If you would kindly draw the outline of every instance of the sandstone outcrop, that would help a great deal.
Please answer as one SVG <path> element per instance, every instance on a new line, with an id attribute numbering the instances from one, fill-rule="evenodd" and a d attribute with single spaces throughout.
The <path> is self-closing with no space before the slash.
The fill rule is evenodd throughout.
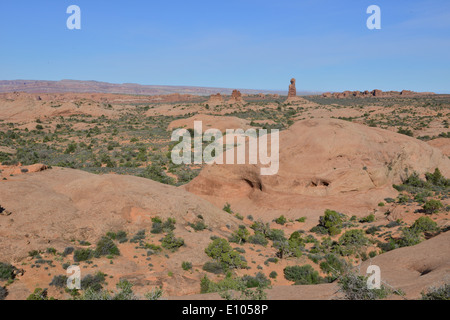
<path id="1" fill-rule="evenodd" d="M 235 89 L 236 90 L 233 90 L 232 94 L 228 102 L 230 104 L 245 104 L 245 101 L 243 100 L 241 92 Z"/>

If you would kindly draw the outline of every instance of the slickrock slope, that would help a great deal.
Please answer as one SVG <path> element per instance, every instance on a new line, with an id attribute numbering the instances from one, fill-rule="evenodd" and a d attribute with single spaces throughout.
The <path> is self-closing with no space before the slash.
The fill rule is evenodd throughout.
<path id="1" fill-rule="evenodd" d="M 287 213 L 287 217 L 292 218 L 304 215 L 316 218 L 326 209 L 330 208 L 359 216 L 365 215 L 381 201 L 387 197 L 396 195 L 396 191 L 392 188 L 392 184 L 399 183 L 412 172 L 416 171 L 421 174 L 432 171 L 438 167 L 446 177 L 450 175 L 450 160 L 438 150 L 419 140 L 378 128 L 373 128 L 345 121 L 332 119 L 302 121 L 295 124 L 289 129 L 280 133 L 279 173 L 272 176 L 260 176 L 260 165 L 214 165 L 206 167 L 198 176 L 186 186 L 187 190 L 203 197 L 222 207 L 227 200 L 246 215 L 256 211 L 267 218 L 274 218 L 282 212 Z"/>
<path id="2" fill-rule="evenodd" d="M 70 169 L 55 168 L 50 170 L 11 177 L 6 181 L 0 181 L 0 204 L 12 214 L 8 216 L 0 215 L 0 261 L 16 261 L 27 256 L 30 250 L 44 250 L 49 247 L 53 247 L 61 251 L 70 244 L 71 239 L 85 240 L 94 243 L 109 231 L 127 230 L 134 233 L 141 228 L 151 226 L 151 218 L 157 216 L 163 218 L 174 217 L 177 221 L 176 235 L 188 234 L 185 226 L 196 219 L 197 215 L 202 215 L 207 225 L 215 230 L 219 230 L 227 224 L 232 225 L 225 213 L 203 200 L 181 189 L 138 177 L 115 175 L 97 175 Z M 191 260 L 204 253 L 197 248 L 205 248 L 210 241 L 209 237 L 193 232 L 187 244 L 187 249 L 177 254 L 190 256 Z"/>
<path id="3" fill-rule="evenodd" d="M 215 116 L 200 114 L 194 116 L 189 118 L 176 120 L 170 123 L 167 130 L 173 130 L 177 128 L 194 129 L 194 121 L 202 121 L 203 131 L 214 128 L 214 129 L 218 129 L 222 132 L 224 132 L 228 129 L 241 129 L 245 130 L 251 127 L 249 124 L 249 121 L 240 118 L 228 116 Z"/>

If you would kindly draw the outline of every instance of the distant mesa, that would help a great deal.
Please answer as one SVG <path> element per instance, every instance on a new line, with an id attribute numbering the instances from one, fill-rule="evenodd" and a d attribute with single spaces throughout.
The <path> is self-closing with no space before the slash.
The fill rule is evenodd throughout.
<path id="1" fill-rule="evenodd" d="M 400 92 L 396 91 L 390 91 L 384 92 L 378 89 L 370 91 L 366 90 L 367 91 L 356 91 L 330 92 L 322 93 L 322 97 L 327 98 L 333 98 L 340 99 L 354 97 L 360 97 L 364 98 L 369 97 L 375 97 L 379 98 L 388 97 L 409 97 L 420 96 L 433 95 L 436 93 L 428 92 L 416 92 L 408 90 L 404 90 Z"/>

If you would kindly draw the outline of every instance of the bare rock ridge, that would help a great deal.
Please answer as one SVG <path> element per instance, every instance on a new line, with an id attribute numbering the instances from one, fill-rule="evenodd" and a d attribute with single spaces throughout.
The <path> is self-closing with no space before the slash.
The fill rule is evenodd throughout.
<path id="1" fill-rule="evenodd" d="M 404 90 L 400 92 L 396 91 L 392 91 L 384 92 L 381 90 L 376 89 L 371 91 L 355 91 L 333 92 L 335 93 L 327 92 L 322 94 L 322 97 L 329 98 L 334 98 L 341 99 L 351 97 L 409 97 L 422 96 L 435 95 L 431 92 L 416 92 L 408 90 Z"/>

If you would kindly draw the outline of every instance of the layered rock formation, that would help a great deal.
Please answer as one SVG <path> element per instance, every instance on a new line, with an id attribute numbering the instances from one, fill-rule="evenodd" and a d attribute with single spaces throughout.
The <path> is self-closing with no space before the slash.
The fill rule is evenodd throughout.
<path id="1" fill-rule="evenodd" d="M 222 105 L 224 102 L 224 100 L 221 94 L 219 93 L 218 93 L 210 96 L 209 101 L 208 99 L 207 104 L 211 106 Z"/>
<path id="2" fill-rule="evenodd" d="M 367 91 L 355 91 L 333 92 L 335 93 L 327 92 L 322 94 L 322 97 L 329 98 L 335 98 L 339 99 L 353 97 L 410 97 L 419 96 L 434 95 L 434 93 L 426 92 L 416 92 L 408 90 L 404 90 L 400 92 L 396 91 L 392 91 L 384 92 L 378 89 L 370 91 L 366 90 Z"/>
<path id="3" fill-rule="evenodd" d="M 288 94 L 288 98 L 293 98 L 297 96 L 296 89 L 296 79 L 294 78 L 293 77 L 290 81 L 289 89 Z"/>
<path id="4" fill-rule="evenodd" d="M 245 101 L 243 100 L 241 92 L 237 90 L 233 90 L 232 94 L 228 102 L 230 104 L 245 104 Z"/>

